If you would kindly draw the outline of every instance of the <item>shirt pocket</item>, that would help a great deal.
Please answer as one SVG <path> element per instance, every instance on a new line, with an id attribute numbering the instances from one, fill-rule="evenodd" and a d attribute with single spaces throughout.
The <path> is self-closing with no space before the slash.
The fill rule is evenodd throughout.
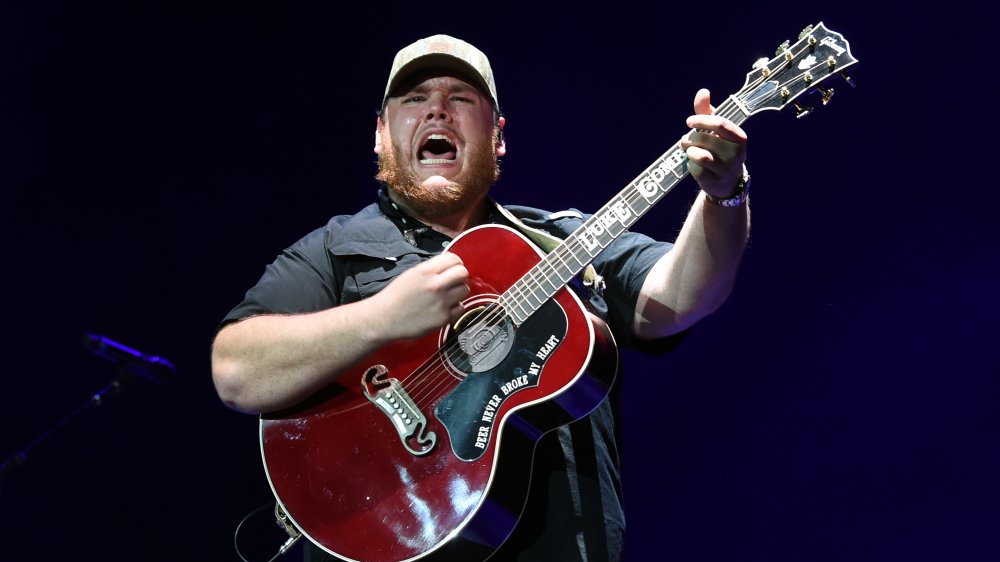
<path id="1" fill-rule="evenodd" d="M 425 259 L 416 254 L 406 254 L 397 258 L 370 258 L 352 261 L 349 265 L 342 295 L 342 302 L 346 304 L 368 298 L 383 290 L 391 281 L 407 270 L 418 264 Z"/>

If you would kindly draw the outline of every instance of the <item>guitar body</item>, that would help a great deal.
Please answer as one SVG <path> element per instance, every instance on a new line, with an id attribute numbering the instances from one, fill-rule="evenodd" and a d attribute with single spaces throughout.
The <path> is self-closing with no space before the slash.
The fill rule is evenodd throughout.
<path id="1" fill-rule="evenodd" d="M 617 371 L 618 357 L 610 332 L 567 287 L 560 290 L 518 326 L 496 314 L 495 300 L 542 260 L 540 252 L 518 232 L 502 226 L 488 225 L 465 232 L 448 249 L 461 257 L 470 273 L 471 294 L 465 302 L 471 320 L 415 340 L 398 341 L 366 358 L 330 386 L 295 409 L 261 417 L 260 434 L 264 465 L 273 491 L 291 520 L 308 538 L 328 552 L 348 560 L 381 561 L 420 560 L 486 560 L 513 531 L 527 497 L 534 446 L 543 433 L 587 415 L 606 397 Z"/>

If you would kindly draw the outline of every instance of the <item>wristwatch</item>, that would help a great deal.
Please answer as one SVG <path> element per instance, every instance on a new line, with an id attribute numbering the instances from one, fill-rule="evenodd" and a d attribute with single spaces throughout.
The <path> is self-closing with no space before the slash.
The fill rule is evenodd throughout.
<path id="1" fill-rule="evenodd" d="M 742 205 L 748 198 L 750 186 L 750 176 L 744 166 L 743 174 L 736 186 L 734 194 L 727 198 L 720 198 L 712 195 L 706 192 L 706 196 L 708 200 L 722 207 L 734 207 Z"/>

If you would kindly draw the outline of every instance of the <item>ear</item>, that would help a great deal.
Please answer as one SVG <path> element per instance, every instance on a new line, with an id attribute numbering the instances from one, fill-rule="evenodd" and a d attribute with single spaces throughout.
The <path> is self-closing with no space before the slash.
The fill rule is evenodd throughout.
<path id="1" fill-rule="evenodd" d="M 377 117 L 377 121 L 375 135 L 375 139 L 374 152 L 379 155 L 381 151 L 381 140 L 383 132 L 384 127 L 384 123 L 382 122 L 381 117 Z"/>
<path id="2" fill-rule="evenodd" d="M 498 120 L 498 126 L 499 132 L 498 137 L 496 140 L 496 154 L 499 158 L 506 154 L 506 148 L 504 136 L 503 131 L 505 124 L 505 117 L 501 116 Z"/>

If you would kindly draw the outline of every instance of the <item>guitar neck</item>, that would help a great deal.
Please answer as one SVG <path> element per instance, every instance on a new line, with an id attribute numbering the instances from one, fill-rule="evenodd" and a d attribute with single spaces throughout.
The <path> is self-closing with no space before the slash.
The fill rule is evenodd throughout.
<path id="1" fill-rule="evenodd" d="M 603 207 L 586 221 L 500 297 L 499 302 L 516 324 L 522 323 L 547 300 L 563 287 L 601 252 L 659 201 L 688 174 L 687 156 L 678 141 Z M 840 34 L 829 30 L 822 22 L 803 30 L 795 44 L 783 43 L 771 59 L 761 58 L 747 75 L 743 88 L 728 98 L 713 112 L 739 125 L 752 115 L 765 110 L 780 110 L 790 105 L 795 105 L 799 117 L 809 114 L 813 108 L 800 106 L 795 100 L 805 92 L 813 90 L 821 93 L 824 106 L 830 100 L 834 89 L 818 85 L 835 74 L 841 74 L 848 84 L 854 85 L 844 69 L 858 62 L 850 52 L 849 44 Z"/>
<path id="2" fill-rule="evenodd" d="M 665 152 L 606 204 L 588 219 L 501 296 L 500 300 L 516 324 L 522 323 L 543 303 L 563 287 L 601 252 L 636 222 L 680 182 L 689 173 L 686 154 L 678 141 Z M 731 96 L 713 113 L 727 118 L 737 124 L 744 122 L 749 116 Z"/>

